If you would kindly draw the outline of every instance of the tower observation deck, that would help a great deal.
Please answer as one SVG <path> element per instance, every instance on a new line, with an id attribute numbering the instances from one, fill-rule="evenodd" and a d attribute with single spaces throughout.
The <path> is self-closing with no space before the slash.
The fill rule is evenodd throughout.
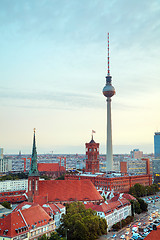
<path id="1" fill-rule="evenodd" d="M 106 84 L 103 89 L 103 94 L 107 99 L 106 98 L 107 104 L 107 135 L 106 152 L 106 171 L 112 171 L 113 169 L 113 160 L 112 143 L 112 130 L 111 113 L 111 98 L 114 94 L 115 96 L 115 89 L 112 85 L 112 77 L 110 75 L 109 57 L 109 32 L 108 35 L 108 72 L 106 78 Z"/>

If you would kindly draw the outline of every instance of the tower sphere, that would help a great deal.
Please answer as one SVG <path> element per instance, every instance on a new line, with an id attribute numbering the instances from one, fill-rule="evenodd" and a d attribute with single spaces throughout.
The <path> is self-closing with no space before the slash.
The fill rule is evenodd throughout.
<path id="1" fill-rule="evenodd" d="M 106 84 L 106 85 L 103 89 L 103 95 L 106 97 L 113 97 L 111 96 L 115 95 L 115 88 L 110 84 Z"/>

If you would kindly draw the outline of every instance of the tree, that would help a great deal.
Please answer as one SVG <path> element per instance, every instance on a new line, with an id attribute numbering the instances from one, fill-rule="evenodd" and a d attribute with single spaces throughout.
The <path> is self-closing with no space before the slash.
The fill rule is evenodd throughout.
<path id="1" fill-rule="evenodd" d="M 159 189 L 158 185 L 154 183 L 154 184 L 151 185 L 153 189 L 154 193 L 154 194 L 159 191 Z"/>
<path id="2" fill-rule="evenodd" d="M 51 176 L 43 175 L 40 176 L 46 180 L 51 180 Z"/>
<path id="3" fill-rule="evenodd" d="M 42 236 L 37 239 L 40 240 L 48 240 L 48 236 L 47 238 L 46 234 L 43 234 Z"/>
<path id="4" fill-rule="evenodd" d="M 61 224 L 59 228 L 58 227 L 57 232 L 63 236 L 67 236 L 69 240 L 95 240 L 101 235 L 107 233 L 107 225 L 106 220 L 99 217 L 96 212 L 91 209 L 85 209 L 85 207 L 83 203 L 79 202 L 74 202 L 72 203 L 66 207 L 66 214 L 62 216 L 61 220 Z"/>
<path id="5" fill-rule="evenodd" d="M 134 209 L 134 200 L 130 200 L 131 204 L 131 212 L 133 218 L 135 212 Z"/>
<path id="6" fill-rule="evenodd" d="M 134 195 L 132 196 L 136 196 L 136 192 L 134 186 L 132 186 L 129 190 L 129 194 Z"/>
<path id="7" fill-rule="evenodd" d="M 127 225 L 132 222 L 134 218 L 132 217 L 134 216 L 126 216 L 128 217 L 124 219 L 119 222 L 115 223 L 112 227 L 112 229 L 116 230 L 117 231 L 121 229 L 121 227 L 123 227 Z"/>
<path id="8" fill-rule="evenodd" d="M 140 214 L 142 211 L 140 207 L 140 205 L 138 201 L 134 201 L 134 209 L 135 213 Z"/>
<path id="9" fill-rule="evenodd" d="M 64 180 L 65 178 L 65 174 L 64 174 L 59 177 L 55 179 L 57 180 Z"/>
<path id="10" fill-rule="evenodd" d="M 54 231 L 55 232 L 52 232 L 49 238 L 49 240 L 62 240 L 63 238 L 58 235 L 58 233 Z"/>
<path id="11" fill-rule="evenodd" d="M 106 199 L 105 195 L 101 196 L 105 199 L 103 200 L 106 201 Z"/>
<path id="12" fill-rule="evenodd" d="M 138 197 L 140 197 L 145 195 L 145 190 L 144 186 L 139 184 L 139 183 L 135 184 L 134 186 L 137 198 Z"/>
<path id="13" fill-rule="evenodd" d="M 144 186 L 137 183 L 138 184 L 136 184 L 130 188 L 129 193 L 135 197 L 137 198 L 148 195 L 152 195 L 159 191 L 159 188 L 157 184 L 155 184 L 155 183 L 149 186 Z"/>
<path id="14" fill-rule="evenodd" d="M 139 198 L 137 198 L 138 202 L 139 202 L 141 211 L 143 212 L 148 211 L 148 205 L 143 199 Z"/>
<path id="15" fill-rule="evenodd" d="M 62 240 L 65 238 L 60 237 L 57 232 L 54 231 L 53 233 L 52 231 L 50 237 L 47 237 L 46 234 L 45 234 L 38 238 L 38 240 Z"/>
<path id="16" fill-rule="evenodd" d="M 2 206 L 8 209 L 12 209 L 11 204 L 9 202 L 5 201 L 2 203 L 1 204 Z"/>

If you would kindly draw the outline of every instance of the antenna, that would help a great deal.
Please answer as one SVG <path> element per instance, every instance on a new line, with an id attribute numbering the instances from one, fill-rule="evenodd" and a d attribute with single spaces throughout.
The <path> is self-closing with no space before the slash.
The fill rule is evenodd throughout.
<path id="1" fill-rule="evenodd" d="M 106 75 L 110 76 L 110 72 L 109 59 L 109 32 L 108 35 L 108 74 Z"/>

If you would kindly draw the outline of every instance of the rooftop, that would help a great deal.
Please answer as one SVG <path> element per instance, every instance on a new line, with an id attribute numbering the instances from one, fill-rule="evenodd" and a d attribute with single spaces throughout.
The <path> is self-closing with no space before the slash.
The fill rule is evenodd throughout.
<path id="1" fill-rule="evenodd" d="M 48 196 L 48 202 L 62 202 L 81 201 L 103 201 L 103 198 L 96 189 L 92 182 L 89 180 L 46 180 L 44 181 L 40 181 L 39 184 L 39 196 Z"/>
<path id="2" fill-rule="evenodd" d="M 23 203 L 18 206 L 14 210 L 13 212 L 1 219 L 0 218 L 1 232 L 1 236 L 8 237 L 14 237 L 18 235 L 23 232 L 25 233 L 26 232 L 30 229 L 32 229 L 36 226 L 37 227 L 45 225 L 51 220 L 50 216 L 48 215 L 40 205 L 27 202 L 28 203 Z M 30 207 L 27 206 L 29 206 L 30 204 Z M 27 207 L 25 208 L 26 205 Z"/>

